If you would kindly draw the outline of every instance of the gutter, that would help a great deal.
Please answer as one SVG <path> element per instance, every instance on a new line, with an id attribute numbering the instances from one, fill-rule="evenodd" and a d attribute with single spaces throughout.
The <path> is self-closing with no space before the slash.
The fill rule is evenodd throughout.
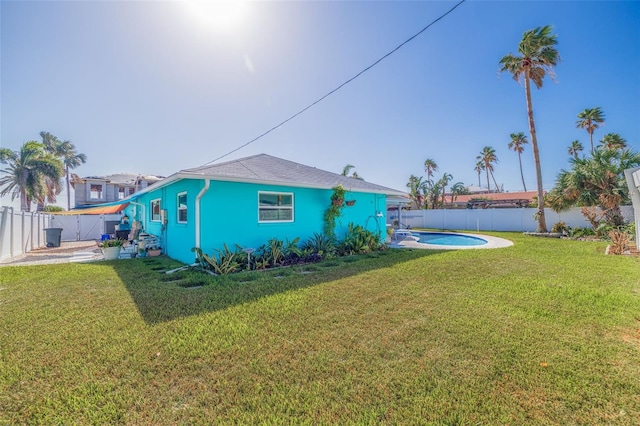
<path id="1" fill-rule="evenodd" d="M 204 186 L 198 194 L 197 194 L 195 202 L 195 247 L 200 249 L 200 236 L 201 234 L 200 229 L 201 225 L 200 214 L 201 209 L 200 204 L 201 199 L 209 189 L 210 185 L 210 180 L 211 179 L 208 178 L 204 179 Z"/>

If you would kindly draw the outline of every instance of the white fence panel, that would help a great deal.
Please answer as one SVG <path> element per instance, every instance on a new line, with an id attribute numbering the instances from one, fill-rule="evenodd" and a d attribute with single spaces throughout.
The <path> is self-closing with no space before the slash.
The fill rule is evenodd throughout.
<path id="1" fill-rule="evenodd" d="M 78 241 L 99 240 L 102 234 L 109 233 L 114 233 L 106 229 L 106 223 L 120 222 L 122 216 L 118 214 L 108 214 L 104 215 L 54 215 L 52 219 L 52 227 L 62 228 L 62 241 Z"/>
<path id="2" fill-rule="evenodd" d="M 388 217 L 389 224 L 393 224 L 397 219 L 402 227 L 469 230 L 478 231 L 501 231 L 524 232 L 535 232 L 537 228 L 537 222 L 534 217 L 538 209 L 532 208 L 506 208 L 504 209 L 455 209 L 417 210 L 401 211 L 399 220 L 397 212 L 389 212 Z M 549 230 L 556 223 L 561 221 L 571 227 L 591 227 L 591 225 L 581 212 L 581 209 L 576 207 L 561 213 L 557 213 L 550 209 L 545 209 L 546 224 Z M 634 219 L 633 206 L 622 206 L 621 210 L 626 222 L 630 222 Z"/>
<path id="3" fill-rule="evenodd" d="M 13 208 L 4 206 L 0 211 L 0 261 L 24 254 L 34 249 L 46 246 L 46 238 L 43 229 L 49 227 L 50 223 L 50 215 L 36 212 L 27 212 L 17 211 Z"/>

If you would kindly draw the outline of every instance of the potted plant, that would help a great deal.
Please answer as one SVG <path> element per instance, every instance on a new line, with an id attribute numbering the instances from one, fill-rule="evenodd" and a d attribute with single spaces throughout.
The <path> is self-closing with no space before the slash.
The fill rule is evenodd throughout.
<path id="1" fill-rule="evenodd" d="M 333 192 L 331 196 L 332 205 L 339 207 L 341 207 L 343 204 L 346 191 L 342 185 L 336 185 L 338 186 L 332 188 Z"/>
<path id="2" fill-rule="evenodd" d="M 119 258 L 120 252 L 125 240 L 119 239 L 108 239 L 100 242 L 99 246 L 102 250 L 105 260 L 114 260 Z"/>

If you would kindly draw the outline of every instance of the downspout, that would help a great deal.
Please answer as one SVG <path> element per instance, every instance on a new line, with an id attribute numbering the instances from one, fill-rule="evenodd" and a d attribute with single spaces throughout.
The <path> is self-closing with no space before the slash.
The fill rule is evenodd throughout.
<path id="1" fill-rule="evenodd" d="M 201 225 L 200 214 L 200 203 L 201 199 L 205 194 L 208 190 L 210 186 L 210 179 L 205 179 L 204 187 L 201 190 L 196 196 L 195 205 L 195 247 L 200 249 L 200 236 L 201 234 L 200 229 Z"/>

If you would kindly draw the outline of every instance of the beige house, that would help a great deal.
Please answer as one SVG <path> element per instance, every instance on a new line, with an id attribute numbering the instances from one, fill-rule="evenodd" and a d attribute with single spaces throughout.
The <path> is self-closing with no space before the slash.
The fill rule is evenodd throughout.
<path id="1" fill-rule="evenodd" d="M 91 176 L 82 178 L 77 175 L 73 176 L 72 185 L 75 192 L 75 208 L 89 205 L 116 202 L 122 200 L 131 195 L 165 178 L 164 177 L 151 175 L 147 176 L 124 173 L 120 173 L 106 176 Z"/>

